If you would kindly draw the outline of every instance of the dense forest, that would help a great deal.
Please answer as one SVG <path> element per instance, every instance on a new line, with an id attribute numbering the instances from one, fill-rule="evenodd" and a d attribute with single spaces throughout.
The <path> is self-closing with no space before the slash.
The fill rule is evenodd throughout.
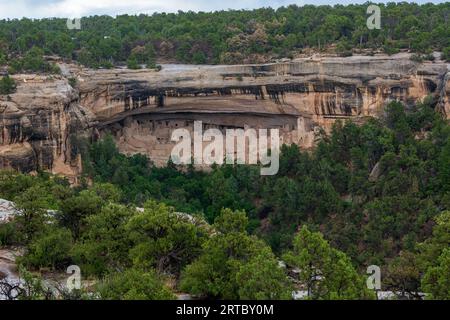
<path id="1" fill-rule="evenodd" d="M 70 264 L 80 265 L 84 279 L 96 280 L 90 289 L 71 293 L 71 298 L 138 299 L 170 299 L 180 292 L 187 292 L 202 298 L 247 299 L 290 299 L 292 290 L 308 290 L 310 299 L 373 299 L 375 293 L 367 289 L 364 276 L 368 265 L 376 264 L 382 268 L 382 288 L 419 297 L 419 292 L 426 292 L 429 299 L 450 299 L 450 125 L 435 111 L 432 99 L 427 99 L 409 111 L 399 102 L 391 102 L 380 119 L 371 119 L 359 127 L 350 121 L 335 123 L 331 134 L 320 133 L 317 147 L 312 151 L 301 151 L 297 145 L 282 146 L 279 174 L 272 176 L 260 176 L 258 166 L 234 165 L 213 166 L 210 172 L 198 171 L 191 167 L 176 167 L 171 161 L 164 168 L 157 168 L 143 155 L 126 156 L 119 152 L 110 136 L 96 142 L 78 141 L 83 153 L 84 183 L 72 188 L 65 179 L 42 172 L 35 176 L 9 171 L 0 171 L 0 198 L 13 200 L 21 211 L 14 221 L 0 225 L 0 245 L 18 245 L 26 248 L 19 261 L 25 276 L 34 285 L 21 298 L 49 298 L 38 279 L 26 270 L 64 270 Z M 294 277 L 288 273 L 293 267 L 301 271 Z M 282 259 L 288 268 L 279 267 Z"/>
<path id="2" fill-rule="evenodd" d="M 390 54 L 406 48 L 424 57 L 432 58 L 429 54 L 434 50 L 442 51 L 445 59 L 450 59 L 450 3 L 434 4 L 430 3 L 421 5 L 403 2 L 397 3 L 379 4 L 381 11 L 381 29 L 369 30 L 366 25 L 368 4 L 358 5 L 313 6 L 307 5 L 300 7 L 293 5 L 276 9 L 266 8 L 251 10 L 235 10 L 211 12 L 200 12 L 156 13 L 152 15 L 95 16 L 81 18 L 81 30 L 68 30 L 65 19 L 55 18 L 37 20 L 27 19 L 0 20 L 0 65 L 8 66 L 10 73 L 26 71 L 58 72 L 57 68 L 43 59 L 43 55 L 55 55 L 68 60 L 74 60 L 86 66 L 107 68 L 120 64 L 139 69 L 143 64 L 153 68 L 156 61 L 178 62 L 199 64 L 208 63 L 252 63 L 265 62 L 277 58 L 292 57 L 310 48 L 317 51 L 330 49 L 342 55 L 351 55 L 353 50 L 364 50 L 370 54 L 381 50 Z"/>

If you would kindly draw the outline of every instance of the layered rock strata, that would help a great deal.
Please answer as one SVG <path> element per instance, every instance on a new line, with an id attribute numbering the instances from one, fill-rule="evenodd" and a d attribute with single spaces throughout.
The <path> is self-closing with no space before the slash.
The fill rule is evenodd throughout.
<path id="1" fill-rule="evenodd" d="M 164 165 L 167 161 L 174 144 L 170 134 L 177 128 L 185 128 L 192 131 L 194 121 L 201 120 L 205 129 L 216 128 L 224 131 L 229 128 L 279 128 L 281 143 L 295 143 L 305 149 L 314 146 L 315 135 L 321 128 L 327 131 L 337 119 L 351 119 L 357 122 L 369 117 L 380 117 L 388 101 L 399 100 L 409 107 L 431 94 L 436 100 L 437 105 L 447 118 L 450 116 L 448 63 L 440 61 L 419 63 L 411 61 L 407 53 L 393 56 L 356 56 L 345 58 L 315 57 L 288 62 L 259 65 L 208 66 L 164 65 L 162 71 L 117 69 L 109 70 L 90 70 L 64 67 L 64 77 L 15 76 L 19 85 L 16 94 L 0 97 L 0 167 L 10 166 L 26 171 L 42 169 L 64 174 L 76 175 L 80 169 L 79 149 L 74 144 L 71 137 L 82 135 L 93 138 L 109 133 L 113 134 L 121 151 L 127 153 L 145 153 L 158 165 Z M 67 80 L 72 77 L 77 80 L 76 89 L 72 88 Z"/>

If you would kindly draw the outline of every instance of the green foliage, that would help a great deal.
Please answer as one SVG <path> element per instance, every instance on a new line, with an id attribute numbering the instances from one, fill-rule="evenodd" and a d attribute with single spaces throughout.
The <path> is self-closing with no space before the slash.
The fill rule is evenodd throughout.
<path id="1" fill-rule="evenodd" d="M 111 136 L 107 136 L 103 139 L 93 144 L 88 153 L 83 155 L 86 163 L 86 171 L 94 180 L 104 182 L 111 182 L 122 190 L 125 198 L 141 206 L 149 199 L 158 200 L 176 208 L 183 212 L 194 214 L 203 212 L 209 222 L 213 221 L 217 214 L 224 207 L 235 209 L 247 209 L 252 208 L 247 197 L 242 198 L 237 189 L 239 180 L 231 171 L 224 172 L 219 168 L 213 173 L 213 177 L 209 177 L 204 173 L 191 170 L 185 173 L 179 171 L 173 165 L 162 168 L 153 167 L 150 161 L 144 155 L 136 155 L 127 157 L 119 153 Z M 251 176 L 246 178 L 245 184 L 250 185 Z M 247 174 L 247 170 L 241 170 L 245 172 L 244 178 Z"/>
<path id="2" fill-rule="evenodd" d="M 236 275 L 237 283 L 241 284 L 238 293 L 241 300 L 288 300 L 292 298 L 293 289 L 287 278 L 286 274 L 283 269 L 281 269 L 276 258 L 269 248 L 264 248 L 254 256 L 246 263 L 242 265 Z"/>
<path id="3" fill-rule="evenodd" d="M 7 76 L 2 77 L 2 78 L 0 81 L 0 94 L 3 95 L 11 94 L 15 92 L 16 88 L 16 84 L 14 80 L 15 79 L 13 79 L 7 75 Z"/>
<path id="4" fill-rule="evenodd" d="M 71 255 L 75 263 L 79 265 L 85 275 L 90 275 L 103 276 L 112 270 L 116 270 L 130 265 L 128 257 L 128 252 L 131 246 L 125 226 L 133 214 L 133 210 L 121 205 L 115 204 L 109 204 L 104 207 L 96 214 L 88 216 L 85 220 L 86 226 L 82 238 L 75 245 L 72 250 Z"/>
<path id="5" fill-rule="evenodd" d="M 144 212 L 133 216 L 126 225 L 126 229 L 129 235 L 133 247 L 130 251 L 130 256 L 135 266 L 146 269 L 151 268 L 155 268 L 160 272 L 170 272 L 173 274 L 178 275 L 181 269 L 192 261 L 200 254 L 202 246 L 207 236 L 207 231 L 201 227 L 197 226 L 192 222 L 190 217 L 182 213 L 174 213 L 173 209 L 163 204 L 159 204 L 153 201 L 150 201 L 145 204 Z"/>
<path id="6" fill-rule="evenodd" d="M 136 58 L 135 58 L 132 57 L 127 60 L 127 67 L 130 69 L 141 69 L 141 67 L 138 63 Z"/>
<path id="7" fill-rule="evenodd" d="M 3 51 L 0 47 L 0 66 L 2 66 L 6 64 L 7 62 L 7 56 L 4 51 L 4 49 Z"/>
<path id="8" fill-rule="evenodd" d="M 83 290 L 77 290 L 79 289 L 70 290 L 64 286 L 54 283 L 50 284 L 48 280 L 44 280 L 42 276 L 30 272 L 22 266 L 19 266 L 19 272 L 21 281 L 21 285 L 14 288 L 12 295 L 17 300 L 75 300 L 88 299 L 91 297 Z"/>
<path id="9" fill-rule="evenodd" d="M 444 249 L 450 247 L 450 211 L 445 211 L 439 215 L 435 218 L 436 224 L 433 228 L 432 236 L 427 239 L 422 243 L 418 244 L 419 256 L 420 261 L 424 270 L 432 267 L 442 253 Z"/>
<path id="10" fill-rule="evenodd" d="M 123 196 L 119 188 L 116 186 L 110 183 L 94 183 L 89 189 L 90 194 L 94 197 L 98 197 L 105 203 L 112 203 L 116 202 L 116 203 L 121 201 Z"/>
<path id="11" fill-rule="evenodd" d="M 445 248 L 442 253 L 438 258 L 436 266 L 428 269 L 424 276 L 422 280 L 422 287 L 425 292 L 430 293 L 429 298 L 433 299 L 444 300 L 450 300 L 450 248 Z"/>
<path id="12" fill-rule="evenodd" d="M 23 72 L 33 72 L 56 73 L 60 73 L 59 67 L 55 64 L 47 62 L 44 58 L 44 50 L 34 45 L 31 49 L 26 52 L 23 58 L 19 58 L 12 61 L 10 65 L 10 72 L 14 73 Z"/>
<path id="13" fill-rule="evenodd" d="M 420 63 L 424 61 L 424 57 L 422 55 L 418 54 L 413 54 L 412 56 L 411 54 L 410 60 L 415 62 L 419 62 Z"/>
<path id="14" fill-rule="evenodd" d="M 194 214 L 201 213 L 210 223 L 222 208 L 247 211 L 249 223 L 248 230 L 266 240 L 277 253 L 289 247 L 299 225 L 306 221 L 313 226 L 319 226 L 328 240 L 360 263 L 375 264 L 388 264 L 386 259 L 393 259 L 403 250 L 414 250 L 414 242 L 420 242 L 430 235 L 430 229 L 426 227 L 437 213 L 448 204 L 447 152 L 450 135 L 449 127 L 434 110 L 432 99 L 425 99 L 423 103 L 406 110 L 402 104 L 394 101 L 386 107 L 384 119 L 371 119 L 359 127 L 351 122 L 336 122 L 329 136 L 323 134 L 316 149 L 312 152 L 303 152 L 295 145 L 281 147 L 280 172 L 272 177 L 260 177 L 257 166 L 215 166 L 209 174 L 191 169 L 184 172 L 172 165 L 164 168 L 156 168 L 143 156 L 126 157 L 120 154 L 114 144 L 113 138 L 109 136 L 91 146 L 92 169 L 90 175 L 94 180 L 114 183 L 124 192 L 124 198 L 141 205 L 149 198 L 169 204 L 179 211 Z"/>
<path id="15" fill-rule="evenodd" d="M 209 200 L 210 204 L 206 210 L 206 216 L 209 221 L 214 221 L 217 213 L 223 208 L 230 208 L 234 209 L 241 208 L 245 208 L 245 206 L 240 203 L 238 186 L 236 178 L 233 176 L 228 177 L 220 170 L 216 170 L 218 171 L 213 172 L 209 178 L 204 182 L 206 183 L 205 190 L 205 195 Z"/>
<path id="16" fill-rule="evenodd" d="M 36 182 L 34 177 L 16 172 L 17 171 L 2 169 L 4 170 L 0 170 L 0 197 L 9 200 L 13 200 L 15 196 L 21 193 L 30 187 Z"/>
<path id="17" fill-rule="evenodd" d="M 341 41 L 337 43 L 336 47 L 336 51 L 339 55 L 344 57 L 353 55 L 352 54 L 352 45 L 349 41 L 345 40 L 341 40 Z"/>
<path id="18" fill-rule="evenodd" d="M 439 155 L 438 162 L 438 168 L 439 172 L 438 175 L 444 192 L 450 192 L 450 165 L 449 167 L 450 159 L 450 140 L 447 140 L 446 144 L 443 147 Z"/>
<path id="19" fill-rule="evenodd" d="M 49 207 L 50 198 L 46 190 L 37 185 L 35 185 L 26 190 L 15 198 L 16 207 L 20 211 L 16 218 L 19 228 L 19 232 L 23 235 L 25 242 L 29 242 L 43 231 L 45 225 L 47 210 Z"/>
<path id="20" fill-rule="evenodd" d="M 73 87 L 74 89 L 77 86 L 78 82 L 77 78 L 72 77 L 68 79 L 69 83 L 69 85 Z"/>
<path id="21" fill-rule="evenodd" d="M 289 284 L 285 281 L 286 275 L 278 266 L 278 262 L 267 246 L 261 241 L 245 232 L 246 222 L 242 212 L 234 212 L 225 208 L 216 219 L 214 226 L 215 230 L 221 230 L 207 241 L 204 246 L 202 255 L 195 261 L 187 266 L 182 276 L 181 288 L 197 295 L 226 299 L 242 299 L 249 298 L 262 299 L 266 298 L 281 299 L 289 298 Z M 261 270 L 267 271 L 261 275 Z M 262 282 L 264 275 L 266 279 Z M 260 264 L 263 259 L 264 263 Z"/>
<path id="22" fill-rule="evenodd" d="M 399 102 L 391 102 L 386 108 L 386 117 L 385 121 L 388 128 L 392 129 L 395 135 L 395 139 L 394 143 L 395 145 L 406 144 L 407 140 L 412 138 L 412 133 L 408 123 L 407 116 L 405 111 L 405 107 Z"/>
<path id="23" fill-rule="evenodd" d="M 174 295 L 168 288 L 164 286 L 163 282 L 159 275 L 154 270 L 144 271 L 137 269 L 127 269 L 126 271 L 112 274 L 98 285 L 98 291 L 101 299 L 110 300 L 166 300 L 175 299 Z"/>
<path id="24" fill-rule="evenodd" d="M 0 223 L 0 246 L 9 246 L 13 245 L 17 242 L 17 238 L 16 233 L 17 228 L 16 224 L 12 222 L 7 222 L 9 223 Z"/>
<path id="25" fill-rule="evenodd" d="M 22 69 L 28 71 L 36 71 L 40 70 L 44 68 L 45 62 L 43 58 L 44 52 L 43 50 L 37 47 L 32 47 L 25 55 L 21 63 L 22 63 Z"/>
<path id="26" fill-rule="evenodd" d="M 337 50 L 343 54 L 349 54 L 348 46 L 369 49 L 383 48 L 390 55 L 401 49 L 410 49 L 423 54 L 432 49 L 441 50 L 449 46 L 449 34 L 446 15 L 449 9 L 448 3 L 418 5 L 414 3 L 397 3 L 379 4 L 383 13 L 383 26 L 381 30 L 369 30 L 366 26 L 366 5 L 333 6 L 291 5 L 275 9 L 263 8 L 252 10 L 231 10 L 206 13 L 183 12 L 146 15 L 98 16 L 82 18 L 82 32 L 67 29 L 65 19 L 38 19 L 4 20 L 0 21 L 1 38 L 0 65 L 9 57 L 13 60 L 25 59 L 27 66 L 40 71 L 49 70 L 41 62 L 24 56 L 40 47 L 39 55 L 45 54 L 58 55 L 67 59 L 73 58 L 82 64 L 91 67 L 110 67 L 116 64 L 131 61 L 153 67 L 157 59 L 170 60 L 187 63 L 225 63 L 254 62 L 255 58 L 285 57 L 291 56 L 305 48 L 323 49 L 338 43 Z M 21 70 L 21 64 L 9 63 L 11 67 Z"/>
<path id="27" fill-rule="evenodd" d="M 103 199 L 91 190 L 83 190 L 82 192 L 67 199 L 60 204 L 60 209 L 57 214 L 56 217 L 59 223 L 71 231 L 75 239 L 78 239 L 85 226 L 85 219 L 90 216 L 99 212 L 105 203 Z"/>
<path id="28" fill-rule="evenodd" d="M 195 64 L 205 64 L 207 62 L 207 58 L 205 54 L 201 51 L 195 51 L 192 57 L 192 63 Z"/>
<path id="29" fill-rule="evenodd" d="M 441 59 L 446 61 L 449 62 L 450 62 L 450 46 L 449 46 L 445 48 L 444 47 L 441 57 Z"/>
<path id="30" fill-rule="evenodd" d="M 18 299 L 21 300 L 49 300 L 55 297 L 54 296 L 53 293 L 46 287 L 42 278 L 34 275 L 23 267 L 19 267 L 19 273 L 22 280 L 25 284 L 25 290 L 20 291 Z"/>
<path id="31" fill-rule="evenodd" d="M 389 55 L 392 55 L 398 53 L 400 51 L 399 49 L 396 45 L 391 42 L 387 41 L 383 46 L 383 52 Z"/>
<path id="32" fill-rule="evenodd" d="M 215 220 L 215 225 L 214 223 L 215 228 L 218 232 L 225 233 L 223 234 L 234 232 L 242 232 L 242 233 L 246 232 L 246 227 L 248 224 L 248 219 L 244 211 L 233 211 L 229 209 L 223 209 L 220 214 Z"/>
<path id="33" fill-rule="evenodd" d="M 362 125 L 337 121 L 329 134 L 320 133 L 317 147 L 311 151 L 302 151 L 296 145 L 282 146 L 279 173 L 274 176 L 260 176 L 258 166 L 227 165 L 213 166 L 210 172 L 197 171 L 191 166 L 180 171 L 173 163 L 158 169 L 143 155 L 127 156 L 120 154 L 111 135 L 92 144 L 71 138 L 78 149 L 82 151 L 85 178 L 94 184 L 71 188 L 66 180 L 41 172 L 34 176 L 0 170 L 0 198 L 16 201 L 20 213 L 12 223 L 0 225 L 0 242 L 4 245 L 24 245 L 26 253 L 24 259 L 29 267 L 63 268 L 69 263 L 78 263 L 88 277 L 105 277 L 114 283 L 110 297 L 146 297 L 144 291 L 159 292 L 160 273 L 169 274 L 175 288 L 208 298 L 250 299 L 289 299 L 292 288 L 275 255 L 286 251 L 286 263 L 301 268 L 301 281 L 311 292 L 310 298 L 327 299 L 372 298 L 357 271 L 371 264 L 382 265 L 386 289 L 418 297 L 418 292 L 427 292 L 430 298 L 446 297 L 448 265 L 450 195 L 448 181 L 450 126 L 435 110 L 435 102 L 429 97 L 420 104 L 406 108 L 398 102 L 388 104 L 383 119 L 369 119 Z M 138 284 L 139 292 L 132 290 L 137 273 L 151 279 L 151 288 Z M 128 270 L 133 274 L 126 279 L 113 280 Z M 333 18 L 330 23 L 348 23 Z M 48 214 L 47 209 L 57 210 L 56 214 Z M 134 209 L 144 205 L 143 212 Z M 212 227 L 204 219 L 215 222 Z"/>
<path id="34" fill-rule="evenodd" d="M 69 230 L 61 228 L 50 228 L 40 236 L 34 239 L 28 246 L 25 255 L 19 259 L 19 262 L 28 268 L 38 269 L 40 268 L 63 269 L 70 264 L 70 251 L 72 247 L 72 236 Z"/>
<path id="35" fill-rule="evenodd" d="M 415 253 L 408 251 L 403 251 L 394 259 L 390 263 L 388 267 L 384 282 L 386 286 L 382 289 L 387 289 L 404 294 L 406 293 L 414 297 L 418 297 L 420 291 L 421 271 L 417 260 L 417 256 Z"/>
<path id="36" fill-rule="evenodd" d="M 321 234 L 309 231 L 304 225 L 295 237 L 293 243 L 293 250 L 285 254 L 283 257 L 287 264 L 300 270 L 299 276 L 299 280 L 306 288 L 308 292 L 308 298 L 313 299 L 362 299 L 371 298 L 371 294 L 367 289 L 363 279 L 356 271 L 353 267 L 349 258 L 342 252 L 331 247 Z"/>
<path id="37" fill-rule="evenodd" d="M 414 53 L 416 54 L 411 55 L 410 60 L 417 62 L 423 62 L 424 60 L 433 61 L 436 59 L 432 53 L 424 54 Z"/>

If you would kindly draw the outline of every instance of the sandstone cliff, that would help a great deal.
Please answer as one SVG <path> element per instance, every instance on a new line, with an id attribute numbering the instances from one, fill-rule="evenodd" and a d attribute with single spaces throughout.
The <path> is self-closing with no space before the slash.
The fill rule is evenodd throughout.
<path id="1" fill-rule="evenodd" d="M 184 127 L 192 130 L 193 120 L 202 120 L 205 128 L 280 128 L 282 143 L 295 143 L 304 148 L 312 148 L 318 128 L 328 130 L 336 119 L 351 119 L 361 122 L 364 118 L 380 116 L 384 107 L 389 101 L 398 100 L 409 106 L 429 95 L 434 96 L 440 109 L 448 118 L 450 114 L 448 64 L 441 61 L 418 63 L 411 61 L 406 53 L 392 56 L 333 58 L 315 57 L 288 62 L 261 65 L 199 66 L 165 65 L 161 71 L 116 69 L 110 70 L 64 69 L 66 77 L 43 77 L 20 75 L 15 77 L 19 84 L 17 93 L 0 98 L 0 167 L 10 166 L 30 172 L 39 168 L 75 176 L 80 170 L 79 150 L 71 144 L 71 135 L 97 136 L 108 132 L 113 134 L 121 150 L 126 153 L 146 153 L 158 166 L 166 163 L 173 145 L 170 139 L 172 129 Z M 67 77 L 76 77 L 78 84 L 76 90 L 70 86 Z"/>
<path id="2" fill-rule="evenodd" d="M 46 170 L 71 176 L 77 175 L 80 167 L 79 158 L 76 154 L 72 154 L 69 139 L 70 135 L 81 129 L 87 129 L 92 122 L 77 103 L 78 93 L 68 84 L 68 80 L 63 77 L 26 75 L 13 76 L 18 86 L 16 93 L 0 97 L 0 167 L 10 167 L 24 171 L 29 172 L 39 169 Z"/>

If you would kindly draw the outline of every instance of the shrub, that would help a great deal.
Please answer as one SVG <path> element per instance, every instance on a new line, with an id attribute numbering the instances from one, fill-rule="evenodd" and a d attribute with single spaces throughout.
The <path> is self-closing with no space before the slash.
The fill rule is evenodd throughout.
<path id="1" fill-rule="evenodd" d="M 15 227 L 13 222 L 8 222 L 10 223 L 0 223 L 0 246 L 5 246 L 12 245 L 16 242 L 16 238 Z"/>
<path id="2" fill-rule="evenodd" d="M 46 268 L 59 269 L 66 266 L 70 260 L 69 253 L 72 247 L 72 237 L 71 232 L 67 229 L 57 228 L 59 229 L 49 228 L 46 233 L 32 241 L 29 245 L 26 253 L 23 257 L 19 259 L 19 262 L 28 267 L 35 268 Z"/>
<path id="3" fill-rule="evenodd" d="M 447 60 L 445 61 L 450 62 L 450 47 L 445 47 L 447 48 L 444 48 L 442 53 L 441 55 L 441 59 L 443 60 Z"/>
<path id="4" fill-rule="evenodd" d="M 133 70 L 139 69 L 142 67 L 140 66 L 135 58 L 129 58 L 127 61 L 127 67 L 130 69 L 135 69 Z"/>
<path id="5" fill-rule="evenodd" d="M 411 55 L 410 60 L 415 62 L 419 62 L 419 63 L 424 61 L 424 57 L 420 54 L 414 53 L 416 54 Z"/>
<path id="6" fill-rule="evenodd" d="M 128 236 L 125 230 L 125 224 L 133 213 L 133 210 L 127 208 L 116 204 L 110 204 L 102 209 L 100 213 L 90 216 L 86 218 L 86 230 L 83 235 L 83 240 L 76 243 L 73 248 L 72 255 L 74 262 L 82 268 L 83 274 L 100 276 L 106 274 L 110 270 L 122 269 L 127 263 L 130 244 L 127 238 Z"/>
<path id="7" fill-rule="evenodd" d="M 0 94 L 5 95 L 13 93 L 16 91 L 16 84 L 14 80 L 15 79 L 13 79 L 7 75 L 8 76 L 4 76 L 0 81 Z"/>
<path id="8" fill-rule="evenodd" d="M 345 40 L 343 40 L 339 42 L 336 47 L 336 52 L 337 52 L 339 56 L 343 57 L 352 56 L 352 47 L 351 43 Z"/>
<path id="9" fill-rule="evenodd" d="M 68 79 L 69 83 L 70 86 L 74 88 L 77 86 L 78 82 L 76 78 L 72 77 Z"/>
<path id="10" fill-rule="evenodd" d="M 433 54 L 431 53 L 427 53 L 429 54 L 426 54 L 423 56 L 424 60 L 433 61 L 435 60 L 435 58 Z"/>
<path id="11" fill-rule="evenodd" d="M 391 55 L 395 54 L 399 52 L 399 49 L 395 46 L 391 44 L 387 44 L 383 46 L 383 50 L 386 54 Z"/>
<path id="12" fill-rule="evenodd" d="M 144 271 L 136 269 L 129 269 L 125 271 L 126 272 L 113 274 L 98 285 L 98 290 L 101 299 L 112 300 L 167 300 L 175 298 L 169 289 L 165 287 L 159 275 L 154 271 Z"/>

